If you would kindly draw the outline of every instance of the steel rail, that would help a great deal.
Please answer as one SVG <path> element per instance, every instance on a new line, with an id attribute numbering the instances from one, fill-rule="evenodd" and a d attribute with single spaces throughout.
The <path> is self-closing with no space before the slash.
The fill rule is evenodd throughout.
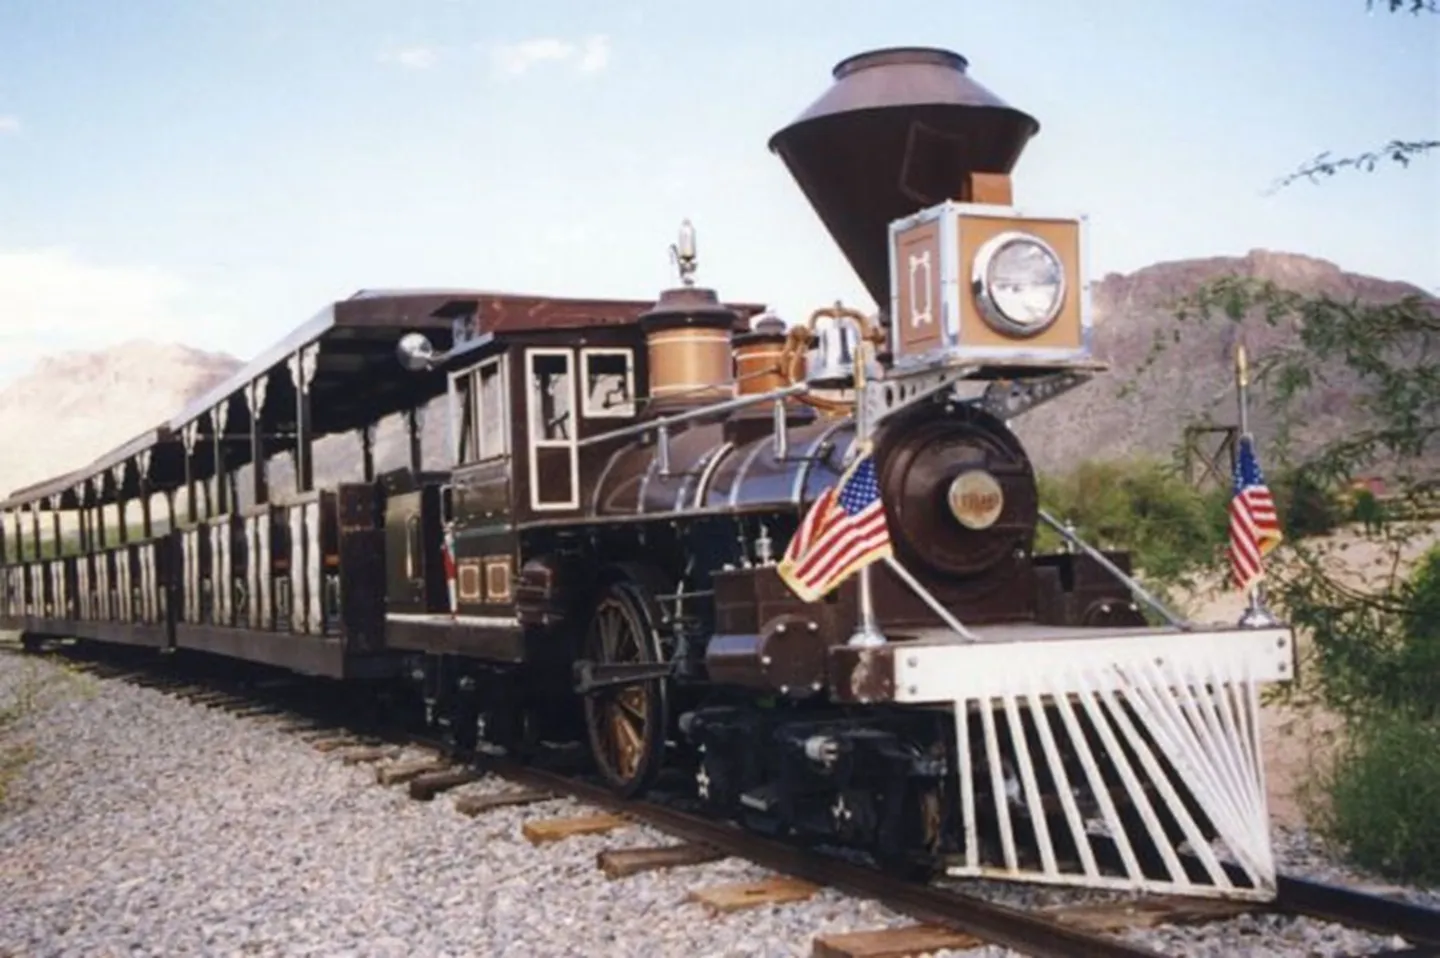
<path id="1" fill-rule="evenodd" d="M 1039 958 L 1141 958 L 1156 958 L 1163 953 L 1065 925 L 1059 921 L 949 890 L 908 881 L 743 830 L 738 826 L 702 817 L 648 801 L 621 799 L 603 786 L 482 754 L 474 758 L 475 766 L 521 785 L 558 792 L 643 822 L 683 840 L 712 847 L 792 877 L 878 901 L 920 921 L 939 924 Z"/>
<path id="2" fill-rule="evenodd" d="M 1277 885 L 1277 895 L 1272 905 L 1273 911 L 1306 916 L 1380 934 L 1397 934 L 1415 945 L 1440 946 L 1440 910 L 1365 892 L 1292 876 L 1280 875 Z"/>

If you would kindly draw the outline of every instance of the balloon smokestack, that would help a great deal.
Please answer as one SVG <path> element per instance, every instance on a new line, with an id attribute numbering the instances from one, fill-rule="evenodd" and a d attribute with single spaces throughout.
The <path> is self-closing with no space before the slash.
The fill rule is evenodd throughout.
<path id="1" fill-rule="evenodd" d="M 1009 174 L 1040 124 L 1033 117 L 1010 106 L 968 76 L 966 59 L 954 52 L 933 48 L 905 47 L 865 52 L 841 61 L 833 70 L 834 84 L 797 119 L 771 137 L 769 148 L 779 155 L 876 302 L 885 310 L 890 302 L 888 223 L 946 200 L 1009 203 Z"/>

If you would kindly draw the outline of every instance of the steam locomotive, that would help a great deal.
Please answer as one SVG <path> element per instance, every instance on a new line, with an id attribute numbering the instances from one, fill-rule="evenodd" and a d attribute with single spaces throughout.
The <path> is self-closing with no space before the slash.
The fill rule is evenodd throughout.
<path id="1" fill-rule="evenodd" d="M 226 656 L 322 675 L 413 705 L 418 718 L 462 745 L 532 755 L 550 741 L 582 741 L 603 779 L 626 796 L 674 781 L 716 813 L 780 835 L 865 849 L 887 868 L 1260 899 L 1275 892 L 1258 732 L 1260 683 L 1289 679 L 1294 655 L 1291 630 L 1265 622 L 1205 628 L 1182 620 L 1135 582 L 1125 553 L 1097 551 L 1040 506 L 1034 468 L 1009 421 L 1103 371 L 1091 355 L 1082 218 L 1025 212 L 1013 205 L 1011 172 L 1039 123 L 972 80 L 965 59 L 944 49 L 904 48 L 864 52 L 835 66 L 832 87 L 770 141 L 881 310 L 874 316 L 835 304 L 789 326 L 757 304 L 727 302 L 696 281 L 696 242 L 688 222 L 672 250 L 681 278 L 654 301 L 582 300 L 465 290 L 368 291 L 338 302 L 185 411 L 86 467 L 18 491 L 0 505 L 10 542 L 0 588 L 0 622 L 33 642 L 64 636 Z M 324 436 L 358 438 L 349 477 L 315 488 L 315 442 Z M 448 469 L 422 469 L 422 411 L 442 397 L 448 410 Z M 409 465 L 377 472 L 374 429 L 386 417 L 404 420 Z M 272 460 L 291 460 L 294 492 L 271 489 Z M 1060 534 L 1062 551 L 1036 551 L 1042 523 Z M 166 530 L 151 517 L 157 503 L 169 508 Z"/>

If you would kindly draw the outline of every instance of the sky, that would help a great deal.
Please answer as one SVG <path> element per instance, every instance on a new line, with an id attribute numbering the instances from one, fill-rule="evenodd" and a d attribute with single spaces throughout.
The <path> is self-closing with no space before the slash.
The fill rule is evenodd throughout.
<path id="1" fill-rule="evenodd" d="M 974 79 L 1042 124 L 1014 172 L 1016 204 L 1029 211 L 1088 215 L 1090 279 L 1175 259 L 1283 249 L 1440 293 L 1440 154 L 1265 194 L 1273 182 L 1323 150 L 1349 156 L 1400 139 L 1440 139 L 1440 16 L 1367 12 L 1364 0 L 1025 0 L 727 0 L 723 3 L 431 0 L 0 0 L 0 385 L 48 354 L 145 337 L 251 357 L 332 302 L 363 288 L 444 286 L 648 300 L 676 280 L 667 250 L 686 216 L 698 231 L 699 280 L 729 299 L 769 303 L 790 321 L 836 299 L 870 309 L 869 297 L 766 141 L 827 89 L 835 62 L 864 50 L 895 45 L 940 46 L 964 54 Z"/>

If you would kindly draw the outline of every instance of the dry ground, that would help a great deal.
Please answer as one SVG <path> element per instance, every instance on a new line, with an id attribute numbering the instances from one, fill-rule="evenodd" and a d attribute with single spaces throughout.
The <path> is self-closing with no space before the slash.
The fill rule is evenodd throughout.
<path id="1" fill-rule="evenodd" d="M 1302 709 L 1277 705 L 1266 705 L 1262 721 L 1262 740 L 1272 821 L 1293 827 L 1306 824 L 1302 792 L 1311 781 L 1311 772 L 1331 755 L 1343 731 L 1343 723 L 1334 715 L 1316 707 Z M 1355 586 L 1376 585 L 1391 573 L 1394 550 L 1365 537 L 1355 528 L 1346 528 L 1323 539 L 1310 541 L 1323 549 L 1329 569 L 1344 582 Z M 1197 622 L 1235 623 L 1245 609 L 1245 599 L 1232 589 L 1210 590 L 1188 597 Z M 1415 535 L 1400 548 L 1400 575 L 1407 576 L 1417 560 L 1430 548 L 1440 542 L 1440 522 L 1432 522 L 1417 528 Z M 1302 674 L 1310 637 L 1302 633 L 1298 638 Z M 1275 554 L 1283 561 L 1283 548 Z"/>

